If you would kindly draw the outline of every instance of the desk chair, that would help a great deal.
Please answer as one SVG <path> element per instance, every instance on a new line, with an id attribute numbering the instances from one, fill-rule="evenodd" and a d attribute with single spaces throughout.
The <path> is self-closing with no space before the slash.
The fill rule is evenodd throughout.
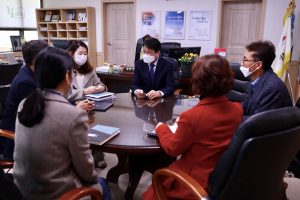
<path id="1" fill-rule="evenodd" d="M 174 68 L 174 72 L 175 86 L 176 90 L 175 90 L 174 94 L 178 94 L 183 91 L 181 90 L 183 89 L 178 89 L 180 84 L 180 76 L 179 72 L 178 63 L 176 60 L 176 59 L 168 57 L 164 57 L 164 58 L 173 63 Z"/>
<path id="2" fill-rule="evenodd" d="M 287 200 L 283 179 L 287 168 L 290 163 L 299 150 L 300 132 L 300 113 L 298 108 L 290 107 L 283 108 L 259 113 L 248 118 L 239 125 L 232 138 L 228 147 L 215 166 L 208 179 L 208 184 L 209 188 L 207 192 L 192 178 L 187 174 L 179 170 L 173 171 L 169 168 L 161 169 L 155 172 L 152 179 L 154 190 L 158 200 L 162 200 L 166 199 L 163 187 L 161 184 L 161 176 L 171 176 L 184 185 L 197 199 L 216 200 L 228 199 L 233 200 L 247 200 L 260 199 Z"/>
<path id="3" fill-rule="evenodd" d="M 290 172 L 292 172 L 294 175 L 294 177 L 299 178 L 300 178 L 300 150 L 295 157 L 292 162 L 289 166 L 287 170 Z M 299 108 L 300 110 L 300 97 L 299 97 L 294 107 Z M 299 145 L 300 147 L 300 144 Z"/>
<path id="4" fill-rule="evenodd" d="M 235 74 L 234 84 L 230 92 L 224 95 L 231 101 L 234 102 L 242 102 L 244 101 L 246 96 L 250 89 L 251 89 L 250 84 L 251 79 L 250 76 L 245 78 L 239 68 L 240 68 L 240 63 L 235 63 L 231 62 L 230 65 Z"/>
<path id="5" fill-rule="evenodd" d="M 19 64 L 0 64 L 0 104 L 4 105 L 6 102 L 7 97 L 10 87 L 11 84 L 14 78 L 18 73 L 22 65 L 22 63 L 17 63 Z"/>
<path id="6" fill-rule="evenodd" d="M 2 120 L 3 118 L 4 110 L 1 104 L 0 105 L 0 130 L 1 128 Z"/>
<path id="7" fill-rule="evenodd" d="M 181 43 L 173 42 L 163 42 L 165 43 L 161 43 L 161 51 L 160 55 L 164 57 L 168 57 L 169 53 L 169 49 L 172 48 L 181 48 Z"/>
<path id="8" fill-rule="evenodd" d="M 53 40 L 53 46 L 59 48 L 61 48 L 67 51 L 69 47 L 72 42 L 73 41 L 63 40 Z"/>
<path id="9" fill-rule="evenodd" d="M 81 187 L 72 190 L 68 192 L 58 199 L 59 200 L 78 200 L 86 196 L 91 196 L 91 200 L 102 200 L 102 195 L 100 191 L 96 189 L 87 187 Z M 0 186 L 2 186 L 1 182 L 5 183 L 6 187 L 10 186 L 10 189 L 6 188 L 5 190 L 1 190 L 1 187 L 0 189 L 1 193 L 0 195 L 0 199 L 2 199 L 2 197 L 10 197 L 14 196 L 14 197 L 18 196 L 19 198 L 19 193 L 20 193 L 16 186 L 8 180 L 3 180 L 4 176 L 1 175 L 3 175 L 3 171 L 1 168 L 5 169 L 13 167 L 14 161 L 8 160 L 1 160 L 0 175 L 1 180 L 0 181 Z M 14 139 L 14 132 L 9 131 L 0 129 L 0 136 L 7 137 L 7 138 Z M 18 200 L 15 198 L 6 198 L 9 199 L 13 199 Z M 16 194 L 11 194 L 10 192 L 14 192 Z"/>

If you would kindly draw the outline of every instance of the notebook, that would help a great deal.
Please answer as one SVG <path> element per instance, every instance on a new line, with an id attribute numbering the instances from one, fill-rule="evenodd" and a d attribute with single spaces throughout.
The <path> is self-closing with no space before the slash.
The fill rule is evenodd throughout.
<path id="1" fill-rule="evenodd" d="M 108 141 L 109 140 L 113 137 L 120 133 L 120 132 L 119 128 L 107 126 L 99 125 L 97 125 L 89 129 L 88 134 L 89 142 L 93 144 L 96 144 L 101 145 Z"/>
<path id="2" fill-rule="evenodd" d="M 113 105 L 113 103 L 111 102 L 96 102 L 94 103 L 95 105 L 93 110 L 96 111 L 106 111 L 107 109 Z"/>
<path id="3" fill-rule="evenodd" d="M 93 94 L 85 95 L 85 98 L 91 97 L 94 98 L 99 98 L 112 95 L 115 93 L 107 92 L 101 92 L 99 93 Z"/>

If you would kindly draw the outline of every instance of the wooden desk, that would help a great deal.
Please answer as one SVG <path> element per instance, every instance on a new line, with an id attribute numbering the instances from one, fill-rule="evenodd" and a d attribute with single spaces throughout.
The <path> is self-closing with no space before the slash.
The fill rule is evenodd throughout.
<path id="1" fill-rule="evenodd" d="M 119 93 L 125 93 L 129 91 L 130 90 L 131 82 L 133 75 L 127 75 L 113 74 L 101 72 L 97 72 L 98 77 L 101 79 L 101 83 L 102 82 L 108 87 L 108 91 L 110 92 Z M 193 94 L 192 89 L 192 85 L 189 78 L 180 78 L 180 83 L 179 88 L 183 90 L 182 94 L 192 96 Z"/>
<path id="2" fill-rule="evenodd" d="M 132 94 L 128 93 L 116 95 L 116 101 L 114 101 L 114 105 L 105 112 L 93 112 L 88 115 L 91 120 L 95 117 L 94 125 L 98 124 L 120 128 L 120 134 L 110 140 L 102 146 L 90 144 L 90 148 L 94 150 L 117 154 L 118 160 L 118 164 L 109 170 L 106 179 L 110 182 L 117 183 L 120 175 L 125 173 L 129 173 L 129 179 L 128 186 L 123 199 L 132 200 L 135 191 L 144 170 L 154 173 L 158 169 L 167 167 L 177 158 L 167 155 L 160 145 L 158 138 L 147 136 L 147 130 L 149 129 L 153 130 L 156 124 L 153 124 L 154 120 L 148 120 L 150 111 L 155 113 L 157 121 L 171 123 L 172 119 L 177 117 L 184 111 L 191 108 L 191 104 L 183 101 L 199 101 L 199 99 L 179 99 L 181 95 L 172 95 L 164 97 L 162 103 L 158 103 L 153 107 L 148 106 L 150 100 L 145 99 L 141 99 L 137 102 Z"/>

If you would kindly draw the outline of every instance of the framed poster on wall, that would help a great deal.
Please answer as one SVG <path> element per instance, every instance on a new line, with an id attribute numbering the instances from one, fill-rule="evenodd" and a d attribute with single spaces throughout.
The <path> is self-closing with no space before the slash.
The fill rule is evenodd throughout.
<path id="1" fill-rule="evenodd" d="M 166 11 L 165 18 L 165 29 L 164 38 L 169 39 L 185 39 L 185 11 Z"/>
<path id="2" fill-rule="evenodd" d="M 160 38 L 160 11 L 146 11 L 142 12 L 142 24 L 141 29 L 142 37 L 148 34 L 152 37 L 159 38 Z"/>
<path id="3" fill-rule="evenodd" d="M 190 11 L 189 30 L 189 34 L 188 39 L 203 40 L 210 40 L 211 24 L 211 11 Z"/>

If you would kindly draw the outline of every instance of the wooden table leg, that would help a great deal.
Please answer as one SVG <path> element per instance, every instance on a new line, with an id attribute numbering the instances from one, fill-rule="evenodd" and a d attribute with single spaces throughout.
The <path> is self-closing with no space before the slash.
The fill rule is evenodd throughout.
<path id="1" fill-rule="evenodd" d="M 119 176 L 123 174 L 127 173 L 126 166 L 127 155 L 123 155 L 117 154 L 118 160 L 118 164 L 110 169 L 108 172 L 106 177 L 107 181 L 115 183 L 119 182 L 118 181 Z"/>

